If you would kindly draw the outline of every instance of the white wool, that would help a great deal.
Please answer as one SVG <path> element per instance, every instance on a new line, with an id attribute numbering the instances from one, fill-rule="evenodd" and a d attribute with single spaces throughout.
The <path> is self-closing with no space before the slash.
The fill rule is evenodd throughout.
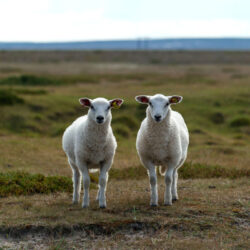
<path id="1" fill-rule="evenodd" d="M 105 198 L 106 185 L 108 178 L 108 172 L 113 162 L 113 160 L 117 146 L 116 140 L 114 136 L 110 125 L 112 117 L 110 110 L 108 107 L 111 102 L 103 98 L 98 98 L 92 101 L 90 106 L 95 105 L 95 108 L 90 108 L 88 114 L 77 119 L 68 127 L 64 133 L 62 141 L 63 148 L 68 158 L 69 163 L 72 169 L 73 175 L 74 190 L 73 197 L 73 203 L 79 203 L 81 184 L 81 174 L 83 178 L 84 192 L 82 207 L 89 207 L 89 184 L 90 186 L 89 170 L 94 169 L 100 169 L 99 188 L 97 198 L 100 207 L 106 207 L 106 196 Z M 96 120 L 100 114 L 104 117 L 104 121 L 102 124 L 98 124 Z"/>
<path id="2" fill-rule="evenodd" d="M 157 178 L 155 166 L 161 166 L 160 173 L 165 176 L 166 188 L 164 199 L 165 205 L 171 205 L 173 200 L 178 200 L 177 189 L 177 181 L 178 175 L 177 170 L 184 162 L 186 158 L 189 141 L 189 135 L 187 127 L 183 118 L 180 113 L 172 110 L 170 106 L 171 103 L 167 105 L 171 97 L 164 96 L 159 94 L 151 97 L 147 97 L 152 105 L 147 108 L 146 113 L 146 117 L 143 121 L 137 135 L 136 146 L 141 162 L 147 169 L 150 177 L 151 191 L 151 205 L 158 205 Z M 156 122 L 155 116 L 161 116 L 162 118 L 161 122 Z M 162 173 L 162 169 L 166 169 L 164 173 Z M 181 98 L 179 102 L 183 99 Z"/>

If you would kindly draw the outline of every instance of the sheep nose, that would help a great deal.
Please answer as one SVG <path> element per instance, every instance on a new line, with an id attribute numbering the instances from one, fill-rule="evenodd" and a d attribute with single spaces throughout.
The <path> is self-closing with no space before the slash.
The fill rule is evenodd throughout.
<path id="1" fill-rule="evenodd" d="M 104 119 L 104 117 L 103 116 L 100 116 L 96 117 L 97 122 L 99 123 L 103 123 Z"/>
<path id="2" fill-rule="evenodd" d="M 157 122 L 161 120 L 161 115 L 155 115 L 154 117 Z"/>

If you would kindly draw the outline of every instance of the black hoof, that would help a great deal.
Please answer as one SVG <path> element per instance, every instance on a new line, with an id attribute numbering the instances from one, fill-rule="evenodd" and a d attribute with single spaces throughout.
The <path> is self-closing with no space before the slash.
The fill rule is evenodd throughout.
<path id="1" fill-rule="evenodd" d="M 157 207 L 157 205 L 156 204 L 152 204 L 149 206 L 153 207 Z"/>
<path id="2" fill-rule="evenodd" d="M 105 206 L 100 206 L 101 209 L 105 209 L 107 207 Z"/>
<path id="3" fill-rule="evenodd" d="M 173 204 L 164 204 L 164 206 L 171 206 Z"/>
<path id="4" fill-rule="evenodd" d="M 179 200 L 175 198 L 171 200 L 173 201 L 171 202 L 175 202 Z"/>

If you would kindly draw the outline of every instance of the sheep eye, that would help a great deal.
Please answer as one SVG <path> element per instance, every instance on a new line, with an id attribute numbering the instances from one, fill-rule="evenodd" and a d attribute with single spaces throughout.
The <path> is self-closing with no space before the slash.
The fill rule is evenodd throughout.
<path id="1" fill-rule="evenodd" d="M 170 103 L 166 103 L 165 107 L 167 107 L 169 104 Z"/>
<path id="2" fill-rule="evenodd" d="M 150 102 L 149 101 L 149 105 L 152 107 L 152 103 Z"/>
<path id="3" fill-rule="evenodd" d="M 110 106 L 108 106 L 107 109 L 108 110 L 112 107 Z"/>
<path id="4" fill-rule="evenodd" d="M 94 106 L 92 105 L 89 107 L 93 110 L 95 110 Z"/>

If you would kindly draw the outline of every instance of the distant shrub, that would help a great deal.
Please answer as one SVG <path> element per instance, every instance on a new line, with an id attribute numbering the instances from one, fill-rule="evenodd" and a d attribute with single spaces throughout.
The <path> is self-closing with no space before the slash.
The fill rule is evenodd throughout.
<path id="1" fill-rule="evenodd" d="M 36 112 L 41 112 L 45 110 L 45 107 L 40 105 L 34 104 L 29 104 L 28 107 L 29 107 L 31 111 Z"/>
<path id="2" fill-rule="evenodd" d="M 221 103 L 219 101 L 215 101 L 217 102 L 214 102 L 214 106 L 217 107 L 221 107 Z"/>
<path id="3" fill-rule="evenodd" d="M 39 126 L 35 126 L 35 124 L 30 123 L 30 120 L 26 119 L 24 116 L 17 114 L 13 115 L 11 115 L 5 120 L 4 125 L 7 129 L 13 132 L 17 133 L 28 132 L 37 133 L 41 133 L 41 128 L 40 130 Z"/>
<path id="4" fill-rule="evenodd" d="M 24 103 L 24 100 L 11 92 L 10 90 L 0 90 L 0 105 L 11 105 L 19 103 Z"/>
<path id="5" fill-rule="evenodd" d="M 37 76 L 31 75 L 23 75 L 19 76 L 14 76 L 3 79 L 0 81 L 0 85 L 14 85 L 33 86 L 41 86 L 54 85 L 58 85 L 61 83 L 57 80 L 51 79 L 44 77 Z"/>
<path id="6" fill-rule="evenodd" d="M 249 126 L 250 124 L 250 119 L 246 117 L 238 117 L 240 118 L 235 118 L 235 119 L 231 121 L 230 126 L 232 127 L 236 127 Z"/>
<path id="7" fill-rule="evenodd" d="M 19 72 L 22 70 L 18 68 L 8 67 L 2 67 L 4 68 L 0 68 L 0 72 L 4 73 L 8 73 Z"/>
<path id="8" fill-rule="evenodd" d="M 218 112 L 214 113 L 210 116 L 211 121 L 216 124 L 221 124 L 225 122 L 225 118 L 223 114 L 224 113 Z"/>
<path id="9" fill-rule="evenodd" d="M 243 74 L 239 74 L 235 73 L 237 74 L 232 74 L 231 77 L 233 79 L 240 79 L 245 78 L 248 76 Z"/>
<path id="10" fill-rule="evenodd" d="M 196 134 L 206 134 L 206 132 L 201 129 L 197 128 L 192 130 L 189 132 Z"/>
<path id="11" fill-rule="evenodd" d="M 161 64 L 162 62 L 162 60 L 157 58 L 151 58 L 150 61 L 151 64 Z"/>
<path id="12" fill-rule="evenodd" d="M 0 173 L 0 197 L 6 197 L 12 195 L 18 196 L 21 195 L 44 194 L 47 194 L 55 192 L 72 192 L 72 187 L 73 187 L 71 178 L 67 177 L 59 176 L 49 176 L 47 177 L 41 174 L 31 174 L 24 172 L 9 172 L 7 173 Z M 95 184 L 91 183 L 91 188 L 96 188 Z"/>
<path id="13" fill-rule="evenodd" d="M 41 89 L 36 90 L 30 89 L 18 89 L 14 90 L 15 93 L 27 95 L 44 95 L 48 93 L 48 91 Z"/>

